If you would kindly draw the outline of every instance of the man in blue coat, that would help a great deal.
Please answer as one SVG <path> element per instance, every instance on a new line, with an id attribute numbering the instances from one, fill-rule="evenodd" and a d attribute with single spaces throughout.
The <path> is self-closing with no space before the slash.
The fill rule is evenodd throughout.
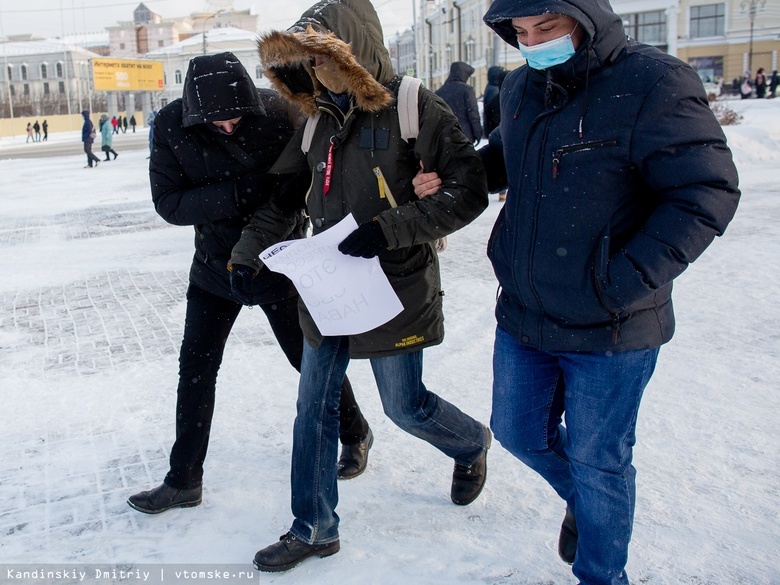
<path id="1" fill-rule="evenodd" d="M 82 140 L 84 151 L 87 156 L 87 164 L 84 168 L 92 168 L 100 164 L 100 160 L 92 151 L 92 147 L 96 134 L 94 126 L 89 117 L 90 112 L 84 109 L 81 113 L 84 120 L 82 128 Z"/>
<path id="2" fill-rule="evenodd" d="M 496 314 L 492 431 L 504 447 L 542 476 L 567 504 L 559 539 L 559 554 L 583 585 L 627 585 L 626 565 L 635 503 L 635 471 L 632 459 L 637 414 L 644 389 L 654 370 L 659 348 L 673 336 L 672 281 L 722 233 L 734 215 L 739 197 L 737 174 L 723 133 L 710 109 L 700 79 L 687 64 L 654 48 L 627 38 L 620 18 L 605 0 L 494 0 L 484 17 L 485 23 L 524 56 L 528 64 L 511 72 L 501 86 L 501 123 L 481 152 L 492 191 L 508 187 L 507 198 L 491 234 L 487 250 L 500 285 Z M 431 172 L 415 179 L 417 195 L 435 191 L 438 179 Z"/>

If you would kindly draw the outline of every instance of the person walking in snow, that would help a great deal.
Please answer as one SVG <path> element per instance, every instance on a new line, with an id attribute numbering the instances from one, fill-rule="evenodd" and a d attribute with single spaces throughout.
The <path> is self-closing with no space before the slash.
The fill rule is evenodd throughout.
<path id="1" fill-rule="evenodd" d="M 279 206 L 304 195 L 309 181 L 267 173 L 300 122 L 299 113 L 270 89 L 257 90 L 250 76 L 232 52 L 196 57 L 190 62 L 181 97 L 162 108 L 154 119 L 154 144 L 150 164 L 150 180 L 155 210 L 170 224 L 196 226 L 196 249 L 190 272 L 183 340 L 180 352 L 176 415 L 176 438 L 171 450 L 169 470 L 161 486 L 131 496 L 127 503 L 138 511 L 154 514 L 176 507 L 189 507 L 201 504 L 203 471 L 213 416 L 217 374 L 221 365 L 225 344 L 243 305 L 260 305 L 288 362 L 300 371 L 304 338 L 298 320 L 298 294 L 287 277 L 261 267 L 247 272 L 227 271 L 231 251 L 255 208 L 269 208 L 271 222 L 280 224 L 292 238 L 305 235 L 306 220 L 300 212 L 284 214 L 271 200 L 278 197 Z M 342 374 L 339 379 L 340 391 L 338 434 L 344 447 L 338 470 L 334 461 L 332 470 L 345 480 L 358 476 L 366 467 L 370 429 L 355 399 L 349 380 Z M 237 295 L 230 284 L 235 278 L 246 284 Z"/>
<path id="2" fill-rule="evenodd" d="M 132 132 L 135 133 L 137 123 L 134 115 L 131 115 L 129 123 L 132 129 Z"/>
<path id="3" fill-rule="evenodd" d="M 81 113 L 84 120 L 82 128 L 82 140 L 84 151 L 87 156 L 87 164 L 85 168 L 97 167 L 101 160 L 93 154 L 92 149 L 94 140 L 96 137 L 96 132 L 94 126 L 89 117 L 89 111 L 84 109 Z"/>
<path id="4" fill-rule="evenodd" d="M 456 116 L 463 132 L 472 143 L 477 144 L 482 136 L 482 129 L 476 97 L 474 89 L 467 83 L 474 71 L 473 66 L 461 61 L 456 61 L 451 64 L 449 76 L 443 85 L 435 93 L 446 102 Z"/>
<path id="5" fill-rule="evenodd" d="M 36 142 L 40 142 L 41 140 L 40 124 L 39 123 L 36 119 L 33 125 L 34 135 L 34 141 Z"/>
<path id="6" fill-rule="evenodd" d="M 643 391 L 653 372 L 660 348 L 673 335 L 672 283 L 730 223 L 739 202 L 738 177 L 723 131 L 712 113 L 700 79 L 689 65 L 651 46 L 630 39 L 607 0 L 494 0 L 482 20 L 525 57 L 527 64 L 509 73 L 501 89 L 501 122 L 481 151 L 491 188 L 509 187 L 488 243 L 488 253 L 500 286 L 496 309 L 497 327 L 494 347 L 492 429 L 502 446 L 543 477 L 566 505 L 557 551 L 583 585 L 629 585 L 625 570 L 635 507 L 635 471 L 632 461 L 637 416 Z M 438 187 L 435 174 L 427 173 L 414 181 L 419 196 Z"/>
<path id="7" fill-rule="evenodd" d="M 450 498 L 456 505 L 468 505 L 480 495 L 486 479 L 486 458 L 492 435 L 487 427 L 427 389 L 423 381 L 423 349 L 442 343 L 444 332 L 439 264 L 433 241 L 468 224 L 488 206 L 484 170 L 470 141 L 457 126 L 457 120 L 443 100 L 423 87 L 418 90 L 420 125 L 414 149 L 402 139 L 398 112 L 394 106 L 401 79 L 396 75 L 382 39 L 382 27 L 370 0 L 323 0 L 310 8 L 287 32 L 274 31 L 258 39 L 261 62 L 272 63 L 266 72 L 283 97 L 298 104 L 307 116 L 320 114 L 308 147 L 302 148 L 308 125 L 299 130 L 271 170 L 305 177 L 310 192 L 301 192 L 295 207 L 306 207 L 315 235 L 327 230 L 351 213 L 359 226 L 338 245 L 345 256 L 376 258 L 403 306 L 402 312 L 385 324 L 364 333 L 346 336 L 322 336 L 304 303 L 299 305 L 305 340 L 293 440 L 291 482 L 293 525 L 281 539 L 256 553 L 253 566 L 262 571 L 286 571 L 308 557 L 333 555 L 340 549 L 336 474 L 339 383 L 352 358 L 369 358 L 385 413 L 400 428 L 432 445 L 454 461 Z M 254 214 L 231 258 L 232 265 L 260 268 L 259 252 L 286 237 L 266 206 Z M 415 197 L 411 183 L 421 161 L 441 171 L 448 187 L 422 201 Z"/>
<path id="8" fill-rule="evenodd" d="M 48 124 L 46 118 L 42 123 L 43 138 L 42 139 L 43 141 L 47 141 L 48 137 Z"/>
<path id="9" fill-rule="evenodd" d="M 33 133 L 33 127 L 32 125 L 29 121 L 26 128 L 27 136 L 26 143 L 28 143 L 32 140 L 35 143 L 35 139 Z"/>
<path id="10" fill-rule="evenodd" d="M 112 128 L 109 122 L 106 114 L 101 114 L 99 125 L 101 136 L 101 150 L 105 153 L 105 157 L 104 161 L 111 161 L 110 154 L 113 154 L 114 161 L 118 156 L 117 152 L 113 149 L 113 135 Z"/>

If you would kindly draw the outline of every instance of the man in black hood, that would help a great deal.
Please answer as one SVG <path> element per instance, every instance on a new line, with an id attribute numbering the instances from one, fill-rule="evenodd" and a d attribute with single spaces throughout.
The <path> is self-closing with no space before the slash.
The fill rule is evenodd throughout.
<path id="1" fill-rule="evenodd" d="M 643 391 L 653 372 L 660 346 L 670 340 L 675 329 L 671 297 L 672 282 L 727 228 L 739 201 L 737 173 L 725 137 L 710 108 L 700 78 L 687 64 L 655 48 L 626 38 L 621 19 L 605 0 L 493 0 L 483 21 L 525 57 L 527 64 L 509 73 L 500 92 L 500 123 L 481 152 L 491 190 L 509 188 L 489 241 L 488 254 L 499 282 L 491 428 L 506 449 L 542 476 L 567 505 L 559 537 L 559 554 L 583 585 L 629 585 L 625 570 L 635 505 L 635 471 L 632 460 L 637 415 Z M 436 188 L 436 179 L 429 174 L 415 180 L 418 196 Z"/>
<path id="2" fill-rule="evenodd" d="M 450 73 L 447 80 L 435 93 L 444 100 L 456 116 L 463 132 L 472 143 L 477 143 L 483 137 L 475 91 L 467 82 L 470 77 L 474 72 L 474 68 L 465 62 L 457 61 L 451 64 Z"/>
<path id="3" fill-rule="evenodd" d="M 284 202 L 299 199 L 309 182 L 266 173 L 300 124 L 299 113 L 271 90 L 257 90 L 242 64 L 231 52 L 197 57 L 190 62 L 181 99 L 171 102 L 157 113 L 150 164 L 151 195 L 157 212 L 170 224 L 195 226 L 195 253 L 190 271 L 184 334 L 181 350 L 176 418 L 176 439 L 170 453 L 170 469 L 161 486 L 131 496 L 127 503 L 138 511 L 154 514 L 176 507 L 189 507 L 201 504 L 203 465 L 207 450 L 214 407 L 216 380 L 227 338 L 243 305 L 259 305 L 266 315 L 275 336 L 290 363 L 300 372 L 304 338 L 298 320 L 298 294 L 288 278 L 265 269 L 228 272 L 228 263 L 232 249 L 253 212 L 260 206 L 270 206 L 270 221 L 281 223 L 291 238 L 304 236 L 305 222 L 303 214 L 284 208 Z M 339 472 L 340 479 L 353 478 L 365 469 L 368 446 L 364 443 L 370 431 L 345 376 L 341 389 L 339 436 L 343 446 Z M 245 285 L 239 297 L 231 289 L 231 279 Z"/>

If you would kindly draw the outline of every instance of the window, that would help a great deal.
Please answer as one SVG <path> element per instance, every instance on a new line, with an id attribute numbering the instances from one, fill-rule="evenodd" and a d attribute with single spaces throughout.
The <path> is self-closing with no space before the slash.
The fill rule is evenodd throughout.
<path id="1" fill-rule="evenodd" d="M 182 82 L 182 75 L 181 70 L 175 70 L 174 75 L 175 78 L 174 81 L 175 84 L 181 84 Z"/>
<path id="2" fill-rule="evenodd" d="M 164 47 L 164 41 L 162 40 L 158 40 L 158 47 Z"/>
<path id="3" fill-rule="evenodd" d="M 40 66 L 41 76 L 42 79 L 47 79 L 48 76 L 47 65 L 46 63 L 42 63 Z"/>
<path id="4" fill-rule="evenodd" d="M 724 35 L 725 21 L 725 4 L 709 4 L 711 5 L 694 6 L 690 8 L 690 37 L 693 39 L 698 38 L 720 36 Z"/>
<path id="5" fill-rule="evenodd" d="M 63 81 L 59 81 L 61 82 L 58 82 L 58 90 L 60 94 L 64 94 L 65 92 L 65 84 Z"/>
<path id="6" fill-rule="evenodd" d="M 10 85 L 9 88 L 10 88 L 10 92 L 11 96 L 15 96 L 15 89 L 14 85 Z"/>
<path id="7" fill-rule="evenodd" d="M 698 73 L 703 82 L 708 83 L 712 83 L 723 76 L 724 68 L 722 56 L 717 56 L 713 57 L 701 57 L 689 59 L 689 63 L 694 70 Z"/>
<path id="8" fill-rule="evenodd" d="M 44 82 L 43 85 L 43 89 L 44 95 L 49 95 L 50 93 L 50 89 L 49 84 L 48 82 Z"/>
<path id="9" fill-rule="evenodd" d="M 60 62 L 58 62 L 56 66 L 56 73 L 57 77 L 63 77 L 63 64 Z"/>
<path id="10" fill-rule="evenodd" d="M 23 87 L 23 91 L 24 95 L 29 96 L 30 94 L 30 88 L 29 84 L 24 84 Z"/>
<path id="11" fill-rule="evenodd" d="M 623 24 L 627 34 L 638 41 L 656 46 L 662 45 L 666 45 L 666 19 L 664 10 L 622 15 Z"/>
<path id="12" fill-rule="evenodd" d="M 27 72 L 27 64 L 22 64 L 20 70 L 21 74 L 21 78 L 22 80 L 26 80 L 28 79 Z"/>
<path id="13" fill-rule="evenodd" d="M 263 76 L 263 70 L 261 66 L 262 65 L 257 64 L 255 69 L 256 79 L 261 79 Z"/>
<path id="14" fill-rule="evenodd" d="M 7 68 L 7 78 L 9 81 L 13 80 L 13 67 L 12 65 L 8 65 Z"/>
<path id="15" fill-rule="evenodd" d="M 125 43 L 120 43 L 119 46 L 120 50 L 124 50 L 125 48 Z"/>

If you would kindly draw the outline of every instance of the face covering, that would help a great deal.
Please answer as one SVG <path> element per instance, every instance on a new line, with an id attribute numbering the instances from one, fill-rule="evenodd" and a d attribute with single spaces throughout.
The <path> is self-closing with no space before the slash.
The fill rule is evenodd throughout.
<path id="1" fill-rule="evenodd" d="M 571 33 L 565 35 L 559 38 L 555 39 L 536 45 L 530 47 L 518 42 L 519 48 L 522 55 L 526 60 L 529 66 L 534 69 L 543 70 L 563 63 L 570 59 L 576 52 L 571 39 L 571 35 L 577 27 L 577 23 Z"/>
<path id="2" fill-rule="evenodd" d="M 346 92 L 348 88 L 345 80 L 334 61 L 329 59 L 324 63 L 318 66 L 313 67 L 316 77 L 327 89 L 336 94 L 341 94 Z"/>

